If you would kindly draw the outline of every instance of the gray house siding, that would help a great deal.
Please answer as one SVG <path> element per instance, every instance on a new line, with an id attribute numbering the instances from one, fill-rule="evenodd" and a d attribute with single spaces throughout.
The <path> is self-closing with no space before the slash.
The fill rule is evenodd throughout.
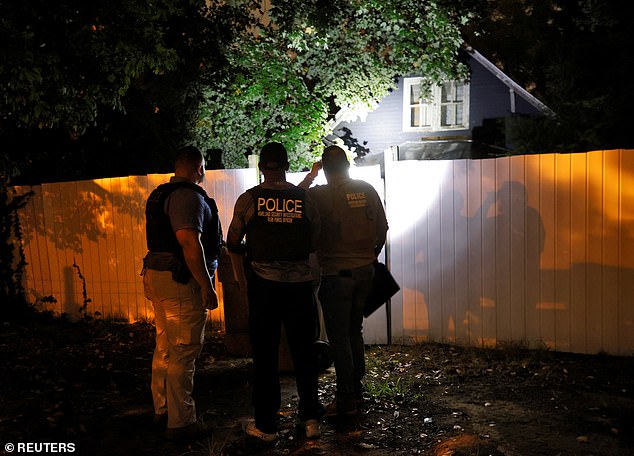
<path id="1" fill-rule="evenodd" d="M 508 86 L 472 57 L 468 61 L 471 70 L 470 87 L 469 120 L 469 130 L 432 131 L 428 132 L 404 132 L 402 116 L 403 102 L 403 79 L 399 78 L 398 87 L 382 100 L 376 110 L 368 114 L 365 121 L 343 122 L 339 124 L 335 131 L 338 136 L 346 136 L 357 142 L 370 155 L 381 155 L 386 148 L 408 142 L 417 142 L 424 138 L 453 137 L 461 137 L 465 139 L 472 139 L 474 128 L 483 126 L 484 119 L 498 119 L 510 116 L 512 112 L 511 93 Z M 515 114 L 537 115 L 541 114 L 538 110 L 520 96 L 515 93 Z"/>
<path id="2" fill-rule="evenodd" d="M 477 126 L 482 126 L 483 120 L 511 116 L 511 96 L 510 89 L 504 83 L 474 60 L 470 59 L 470 63 L 471 73 L 470 124 L 471 129 Z M 514 94 L 516 114 L 537 115 L 541 115 L 540 111 L 531 105 L 518 94 Z"/>

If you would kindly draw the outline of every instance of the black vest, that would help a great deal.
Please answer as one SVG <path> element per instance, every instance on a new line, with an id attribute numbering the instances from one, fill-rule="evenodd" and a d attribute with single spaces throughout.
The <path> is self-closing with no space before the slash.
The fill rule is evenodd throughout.
<path id="1" fill-rule="evenodd" d="M 260 261 L 271 261 L 282 260 L 295 261 L 308 259 L 311 247 L 311 227 L 306 215 L 305 203 L 306 199 L 306 191 L 298 187 L 280 190 L 267 189 L 257 186 L 248 190 L 253 198 L 255 206 L 255 214 L 246 225 L 246 235 L 247 255 L 251 260 Z"/>
<path id="2" fill-rule="evenodd" d="M 211 220 L 204 220 L 201 240 L 207 259 L 218 258 L 222 244 L 222 229 L 218 213 L 218 209 L 214 199 L 209 197 L 203 188 L 196 184 L 184 181 L 185 182 L 170 182 L 159 185 L 149 196 L 146 207 L 146 234 L 148 250 L 152 252 L 170 252 L 184 264 L 184 258 L 182 249 L 171 226 L 170 220 L 164 209 L 166 198 L 176 189 L 186 187 L 201 195 L 211 210 Z"/>

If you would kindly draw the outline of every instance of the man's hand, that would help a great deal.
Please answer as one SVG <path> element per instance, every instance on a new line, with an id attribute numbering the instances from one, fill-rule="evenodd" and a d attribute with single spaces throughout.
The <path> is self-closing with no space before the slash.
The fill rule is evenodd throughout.
<path id="1" fill-rule="evenodd" d="M 321 169 L 322 169 L 322 165 L 321 161 L 314 162 L 311 168 L 310 174 L 316 177 Z"/>
<path id="2" fill-rule="evenodd" d="M 313 163 L 311 170 L 305 177 L 298 185 L 298 187 L 308 190 L 312 184 L 314 180 L 318 175 L 319 171 L 322 167 L 321 161 Z"/>
<path id="3" fill-rule="evenodd" d="M 218 308 L 218 297 L 213 285 L 207 289 L 201 289 L 201 296 L 203 308 L 211 310 Z"/>
<path id="4" fill-rule="evenodd" d="M 247 287 L 247 283 L 246 276 L 244 268 L 244 255 L 233 251 L 229 250 L 229 256 L 231 260 L 234 279 L 238 284 L 240 290 L 246 293 Z"/>
<path id="5" fill-rule="evenodd" d="M 183 250 L 185 261 L 193 277 L 199 285 L 201 290 L 201 298 L 203 307 L 212 310 L 218 307 L 218 299 L 208 270 L 205 261 L 203 247 L 201 241 L 201 234 L 196 230 L 188 228 L 175 231 L 177 239 Z"/>

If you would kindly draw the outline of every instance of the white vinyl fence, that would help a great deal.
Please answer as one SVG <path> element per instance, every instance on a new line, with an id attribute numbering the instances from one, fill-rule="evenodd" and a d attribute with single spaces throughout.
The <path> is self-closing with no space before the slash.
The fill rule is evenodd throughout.
<path id="1" fill-rule="evenodd" d="M 18 188 L 19 192 L 33 191 L 34 195 L 21 214 L 23 233 L 23 246 L 28 264 L 25 277 L 25 287 L 30 301 L 40 304 L 44 310 L 68 314 L 72 319 L 81 316 L 79 309 L 85 306 L 87 315 L 133 321 L 153 318 L 152 305 L 144 296 L 141 276 L 142 260 L 147 251 L 145 233 L 145 205 L 148 195 L 155 187 L 170 179 L 168 174 L 90 180 L 86 181 L 45 184 L 39 186 Z M 256 182 L 257 177 L 255 169 L 207 171 L 204 187 L 217 201 L 223 226 L 228 226 L 236 197 Z M 222 325 L 225 311 L 221 308 L 211 313 L 212 322 Z"/>
<path id="2" fill-rule="evenodd" d="M 634 186 L 628 184 L 634 175 L 634 151 L 616 150 L 573 154 L 530 155 L 484 160 L 386 162 L 384 182 L 377 167 L 353 168 L 354 176 L 371 182 L 384 197 L 390 226 L 386 259 L 401 287 L 386 312 L 385 306 L 365 321 L 366 343 L 411 343 L 435 341 L 486 347 L 505 343 L 583 353 L 634 355 Z M 24 282 L 30 300 L 53 312 L 78 316 L 78 309 L 85 306 L 88 314 L 132 320 L 153 318 L 151 305 L 144 297 L 140 274 L 141 261 L 146 252 L 144 224 L 145 201 L 150 191 L 170 175 L 151 175 L 51 184 L 16 189 L 20 192 L 34 190 L 34 196 L 20 214 L 24 232 L 23 246 L 28 264 Z M 207 171 L 204 187 L 218 202 L 223 226 L 227 229 L 237 195 L 258 182 L 255 169 Z M 224 324 L 223 305 L 210 318 L 221 328 Z M 289 175 L 289 180 L 296 183 L 304 177 L 302 173 Z"/>
<path id="3" fill-rule="evenodd" d="M 487 346 L 508 343 L 582 353 L 634 354 L 634 187 L 631 183 L 634 175 L 634 150 L 614 150 L 585 153 L 517 156 L 492 160 L 408 161 L 387 163 L 386 180 L 391 269 L 402 285 L 402 290 L 392 301 L 392 342 L 442 341 L 462 345 Z"/>

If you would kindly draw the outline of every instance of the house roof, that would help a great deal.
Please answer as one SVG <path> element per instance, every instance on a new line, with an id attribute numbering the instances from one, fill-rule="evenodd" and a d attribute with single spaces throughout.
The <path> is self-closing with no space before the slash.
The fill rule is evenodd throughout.
<path id="1" fill-rule="evenodd" d="M 478 62 L 495 76 L 512 91 L 522 97 L 527 102 L 541 112 L 549 116 L 554 116 L 555 114 L 551 109 L 514 81 L 494 64 L 480 53 L 469 45 L 465 45 L 464 49 L 472 58 Z"/>
<path id="2" fill-rule="evenodd" d="M 463 48 L 467 54 L 480 64 L 497 78 L 513 92 L 523 98 L 526 102 L 545 115 L 550 116 L 555 116 L 555 113 L 546 105 L 531 94 L 525 89 L 513 80 L 494 64 L 471 46 L 464 44 Z M 330 120 L 329 128 L 336 129 L 339 124 L 348 120 L 351 110 L 347 108 L 342 108 L 336 113 L 334 118 Z"/>

